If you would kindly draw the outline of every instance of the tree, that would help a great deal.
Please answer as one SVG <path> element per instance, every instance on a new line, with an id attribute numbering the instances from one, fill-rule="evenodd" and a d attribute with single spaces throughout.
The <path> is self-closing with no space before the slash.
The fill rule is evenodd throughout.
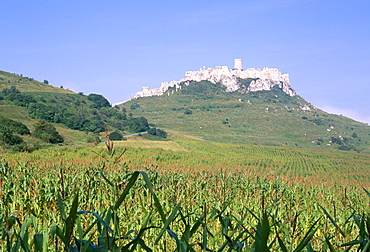
<path id="1" fill-rule="evenodd" d="M 96 144 L 100 143 L 101 140 L 100 139 L 99 134 L 90 132 L 86 132 L 87 136 L 87 141 L 88 143 L 92 143 Z"/>
<path id="2" fill-rule="evenodd" d="M 109 102 L 104 96 L 97 94 L 90 94 L 87 96 L 88 100 L 89 100 L 93 102 L 93 107 L 98 109 L 104 107 L 110 107 L 110 103 Z"/>
<path id="3" fill-rule="evenodd" d="M 49 84 L 49 81 L 45 79 L 43 82 L 43 83 L 48 84 Z"/>
<path id="4" fill-rule="evenodd" d="M 154 135 L 162 138 L 166 138 L 167 136 L 167 132 L 166 132 L 163 130 L 156 128 L 151 128 L 148 130 L 148 134 Z"/>
<path id="5" fill-rule="evenodd" d="M 2 90 L 2 92 L 4 96 L 4 98 L 13 102 L 14 102 L 15 105 L 20 106 L 26 107 L 28 104 L 36 102 L 36 100 L 30 95 L 22 93 L 14 86 L 9 87 L 11 88 L 6 88 Z"/>
<path id="6" fill-rule="evenodd" d="M 33 134 L 34 137 L 39 138 L 46 142 L 54 144 L 56 143 L 60 143 L 64 142 L 64 140 L 62 136 L 57 132 L 55 128 L 52 124 L 48 123 L 44 120 L 41 120 L 37 121 L 34 127 L 35 127 L 35 130 Z"/>
<path id="7" fill-rule="evenodd" d="M 115 131 L 109 134 L 109 139 L 113 141 L 119 140 L 118 141 L 123 139 L 123 135 L 119 132 L 117 131 Z"/>
<path id="8" fill-rule="evenodd" d="M 149 125 L 147 119 L 144 117 L 140 117 L 136 118 L 130 118 L 127 123 L 130 129 L 131 130 L 135 132 L 143 132 L 148 130 L 149 129 Z"/>
<path id="9" fill-rule="evenodd" d="M 26 125 L 17 121 L 12 120 L 4 117 L 0 116 L 0 126 L 1 124 L 2 128 L 6 128 L 11 133 L 16 133 L 22 135 L 30 135 L 30 132 Z"/>
<path id="10" fill-rule="evenodd" d="M 9 126 L 5 125 L 1 125 L 0 128 L 0 139 L 2 144 L 15 145 L 23 143 L 23 139 L 19 136 L 15 135 L 13 135 L 14 131 Z"/>

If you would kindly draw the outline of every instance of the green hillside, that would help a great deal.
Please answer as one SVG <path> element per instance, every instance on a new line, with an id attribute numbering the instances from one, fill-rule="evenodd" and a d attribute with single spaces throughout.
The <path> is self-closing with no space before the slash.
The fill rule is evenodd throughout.
<path id="1" fill-rule="evenodd" d="M 221 85 L 203 81 L 198 83 L 193 81 L 188 87 L 184 85 L 178 90 L 170 89 L 162 96 L 147 97 L 132 100 L 120 105 L 135 116 L 143 116 L 159 127 L 211 141 L 230 143 L 244 143 L 274 146 L 283 146 L 326 149 L 334 149 L 347 150 L 370 153 L 370 126 L 345 117 L 329 114 L 315 107 L 299 96 L 291 97 L 278 88 L 272 90 L 248 93 L 234 92 L 230 93 L 224 92 Z"/>
<path id="2" fill-rule="evenodd" d="M 20 75 L 10 73 L 3 71 L 0 70 L 0 90 L 3 90 L 5 88 L 10 88 L 10 87 L 15 85 L 20 92 L 50 92 L 54 93 L 71 94 L 75 94 L 74 92 L 66 89 L 54 87 L 55 86 L 47 85 L 45 84 L 28 77 L 24 77 Z"/>
<path id="3" fill-rule="evenodd" d="M 65 142 L 76 144 L 96 139 L 100 134 L 106 130 L 110 133 L 115 132 L 119 135 L 127 133 L 141 132 L 149 129 L 147 119 L 142 117 L 138 118 L 127 116 L 125 112 L 111 106 L 109 102 L 104 96 L 97 94 L 84 95 L 83 93 L 75 93 L 71 91 L 51 86 L 46 83 L 42 83 L 23 76 L 0 71 L 0 116 L 22 123 L 27 126 L 31 133 L 31 137 L 27 136 L 19 136 L 32 142 L 32 138 L 35 125 L 39 120 L 43 120 L 53 125 L 62 136 Z M 0 134 L 3 144 L 7 134 L 17 134 L 13 126 L 4 126 L 1 130 Z M 17 136 L 13 136 L 4 142 L 11 144 Z"/>

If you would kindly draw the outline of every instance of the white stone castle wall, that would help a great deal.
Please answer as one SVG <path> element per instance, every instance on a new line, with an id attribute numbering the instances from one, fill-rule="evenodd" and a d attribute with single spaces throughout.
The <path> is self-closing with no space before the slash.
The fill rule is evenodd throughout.
<path id="1" fill-rule="evenodd" d="M 137 93 L 134 97 L 135 98 L 151 96 L 158 96 L 162 95 L 171 87 L 176 87 L 176 89 L 180 88 L 180 82 L 193 81 L 198 81 L 206 80 L 215 83 L 219 82 L 226 87 L 226 91 L 231 92 L 239 89 L 238 78 L 246 79 L 249 78 L 259 78 L 251 82 L 246 92 L 251 92 L 267 90 L 271 90 L 274 86 L 278 85 L 283 91 L 291 96 L 297 95 L 295 91 L 291 88 L 288 74 L 282 74 L 280 69 L 264 67 L 266 68 L 260 69 L 250 68 L 242 71 L 242 63 L 241 59 L 236 59 L 235 62 L 234 69 L 230 69 L 226 66 L 216 66 L 216 68 L 211 68 L 205 69 L 205 66 L 198 71 L 187 71 L 184 78 L 179 81 L 162 82 L 160 88 L 151 89 L 148 87 L 143 87 L 143 90 Z"/>

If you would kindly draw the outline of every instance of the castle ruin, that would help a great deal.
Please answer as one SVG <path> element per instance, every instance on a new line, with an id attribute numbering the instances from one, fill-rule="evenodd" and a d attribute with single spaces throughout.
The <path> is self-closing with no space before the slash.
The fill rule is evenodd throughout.
<path id="1" fill-rule="evenodd" d="M 230 92 L 238 90 L 240 86 L 239 78 L 244 79 L 250 78 L 255 79 L 250 84 L 245 92 L 253 92 L 257 91 L 270 90 L 275 86 L 277 86 L 290 96 L 294 96 L 298 94 L 291 88 L 289 77 L 289 74 L 282 74 L 280 69 L 266 67 L 262 69 L 250 68 L 243 71 L 242 63 L 242 59 L 234 59 L 234 68 L 230 69 L 226 66 L 217 66 L 214 68 L 202 68 L 198 71 L 187 71 L 184 78 L 179 81 L 163 82 L 159 88 L 150 89 L 149 87 L 143 87 L 141 91 L 135 94 L 134 98 L 163 95 L 170 87 L 174 87 L 177 89 L 181 89 L 180 83 L 184 82 L 189 85 L 189 81 L 198 81 L 206 80 L 215 83 L 219 82 L 226 87 L 226 91 Z"/>

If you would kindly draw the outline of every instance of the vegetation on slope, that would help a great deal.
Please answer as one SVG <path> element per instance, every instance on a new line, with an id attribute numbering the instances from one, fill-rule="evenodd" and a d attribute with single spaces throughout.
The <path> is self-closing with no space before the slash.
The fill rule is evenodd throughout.
<path id="1" fill-rule="evenodd" d="M 189 86 L 182 84 L 181 89 L 172 88 L 162 96 L 145 97 L 131 100 L 119 106 L 137 116 L 144 116 L 157 126 L 212 141 L 222 142 L 259 144 L 264 145 L 347 150 L 370 153 L 370 126 L 360 123 L 345 117 L 329 114 L 315 107 L 299 96 L 291 97 L 275 86 L 271 91 L 244 93 L 251 79 L 245 81 L 244 85 L 240 90 L 230 93 L 224 92 L 223 86 L 205 81 L 199 82 L 191 82 Z"/>
<path id="2" fill-rule="evenodd" d="M 107 99 L 101 95 L 97 94 L 90 94 L 86 96 L 81 92 L 77 94 L 70 91 L 48 85 L 46 80 L 43 84 L 32 79 L 0 71 L 0 78 L 0 114 L 1 116 L 24 123 L 34 132 L 35 123 L 40 119 L 55 125 L 69 135 L 69 131 L 65 131 L 60 125 L 63 125 L 72 130 L 84 131 L 88 136 L 82 138 L 90 139 L 95 138 L 92 134 L 97 134 L 106 130 L 111 131 L 117 131 L 121 134 L 126 133 L 142 132 L 146 131 L 150 128 L 147 119 L 141 116 L 137 118 L 118 109 L 112 107 Z M 63 142 L 60 138 L 56 139 L 48 138 L 48 143 L 58 143 Z M 38 136 L 38 138 L 46 139 L 47 138 Z M 79 142 L 83 141 L 80 136 Z M 31 136 L 40 135 L 37 133 Z M 70 135 L 65 137 L 70 139 Z"/>
<path id="3" fill-rule="evenodd" d="M 67 89 L 59 88 L 34 80 L 33 78 L 25 77 L 24 78 L 22 74 L 14 74 L 3 71 L 0 70 L 0 90 L 3 90 L 5 88 L 10 88 L 11 86 L 15 86 L 22 92 L 42 92 L 57 93 L 74 94 L 74 92 Z"/>

